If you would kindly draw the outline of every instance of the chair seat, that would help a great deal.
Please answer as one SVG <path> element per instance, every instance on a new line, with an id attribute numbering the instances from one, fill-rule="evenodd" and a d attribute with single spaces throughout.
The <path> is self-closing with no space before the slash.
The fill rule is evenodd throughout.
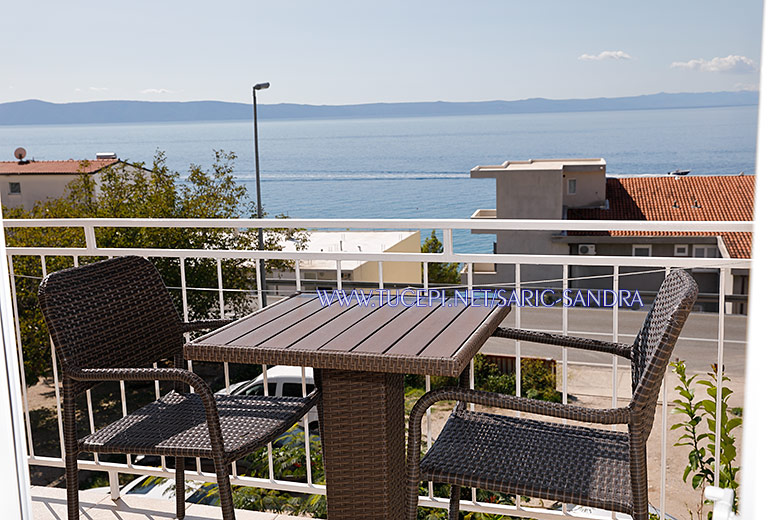
<path id="1" fill-rule="evenodd" d="M 205 409 L 200 398 L 195 393 L 181 394 L 172 392 L 99 430 L 79 440 L 79 451 L 103 453 L 123 453 L 193 457 L 211 457 L 211 444 L 206 421 Z M 315 398 L 311 396 L 302 398 L 289 397 L 241 396 L 215 395 L 227 460 L 235 460 L 261 447 L 289 429 L 313 406 Z"/>
<path id="2" fill-rule="evenodd" d="M 422 480 L 427 480 L 568 503 L 630 513 L 632 502 L 629 460 L 629 438 L 627 433 L 545 422 L 463 410 L 458 410 L 452 414 L 438 438 L 421 462 Z"/>

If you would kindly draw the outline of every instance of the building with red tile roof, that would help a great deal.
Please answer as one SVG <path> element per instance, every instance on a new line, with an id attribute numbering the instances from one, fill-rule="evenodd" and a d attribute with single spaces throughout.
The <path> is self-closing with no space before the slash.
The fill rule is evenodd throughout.
<path id="1" fill-rule="evenodd" d="M 755 185 L 755 175 L 684 176 L 668 175 L 667 176 L 606 178 L 606 202 L 603 208 L 567 208 L 567 218 L 579 220 L 721 221 L 752 221 Z M 752 233 L 720 233 L 728 255 L 732 258 L 751 258 Z M 678 232 L 649 232 L 611 231 L 600 234 L 612 236 L 644 236 L 648 237 L 697 236 L 716 236 L 708 233 Z"/>
<path id="2" fill-rule="evenodd" d="M 546 159 L 542 160 L 510 161 L 494 166 L 478 166 L 471 170 L 471 177 L 496 179 L 496 209 L 478 209 L 471 218 L 681 221 L 752 221 L 756 177 L 749 175 L 718 175 L 714 176 L 670 174 L 657 176 L 607 177 L 605 159 Z M 497 231 L 493 252 L 500 254 L 692 257 L 711 258 L 723 257 L 749 259 L 751 254 L 751 233 L 725 233 L 640 231 L 561 232 L 539 231 Z M 582 266 L 573 259 L 567 269 L 571 288 L 611 288 L 612 267 Z M 480 264 L 474 266 L 473 284 L 515 283 L 514 265 Z M 646 274 L 620 277 L 620 287 L 651 292 L 659 288 L 663 275 L 662 269 L 620 268 L 621 273 L 639 270 Z M 561 280 L 561 266 L 523 265 L 521 271 L 522 283 Z M 702 294 L 719 292 L 719 269 L 693 269 Z M 727 269 L 727 288 L 733 294 L 747 294 L 749 269 Z M 744 312 L 744 305 L 738 303 L 733 312 Z M 731 298 L 735 303 L 745 299 Z"/>
<path id="3" fill-rule="evenodd" d="M 96 173 L 101 170 L 119 162 L 118 158 L 112 159 L 77 160 L 39 161 L 0 161 L 0 175 L 30 175 L 41 174 L 46 175 L 59 174 Z"/>
<path id="4" fill-rule="evenodd" d="M 62 160 L 42 161 L 30 160 L 8 161 L 0 161 L 0 202 L 7 207 L 22 207 L 27 210 L 31 209 L 37 202 L 59 197 L 63 195 L 69 183 L 77 178 L 81 174 L 96 175 L 110 168 L 138 168 L 109 154 L 100 154 L 98 158 L 89 160 Z M 107 155 L 111 158 L 101 157 Z"/>

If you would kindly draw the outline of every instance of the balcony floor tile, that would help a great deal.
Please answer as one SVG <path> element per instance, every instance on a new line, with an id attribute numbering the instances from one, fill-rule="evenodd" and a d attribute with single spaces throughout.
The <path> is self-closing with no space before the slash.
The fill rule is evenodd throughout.
<path id="1" fill-rule="evenodd" d="M 81 519 L 90 520 L 165 520 L 175 518 L 175 505 L 173 500 L 165 500 L 135 496 L 124 495 L 114 502 L 105 492 L 86 490 L 80 492 Z M 31 488 L 33 517 L 36 520 L 63 520 L 67 518 L 67 506 L 65 489 L 34 486 Z M 186 516 L 187 520 L 217 520 L 222 518 L 220 508 L 199 504 L 187 504 Z M 237 520 L 300 520 L 298 517 L 236 509 Z"/>

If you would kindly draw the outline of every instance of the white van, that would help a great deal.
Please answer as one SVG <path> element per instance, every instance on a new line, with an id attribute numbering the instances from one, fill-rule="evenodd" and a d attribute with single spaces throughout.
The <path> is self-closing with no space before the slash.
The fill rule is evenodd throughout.
<path id="1" fill-rule="evenodd" d="M 301 367 L 285 366 L 279 365 L 267 369 L 268 381 L 268 396 L 302 397 L 304 394 L 301 379 Z M 253 379 L 232 384 L 226 389 L 219 390 L 216 394 L 239 395 L 265 395 L 264 384 L 264 376 L 262 373 Z M 313 371 L 312 367 L 305 367 L 305 373 L 306 395 L 315 390 L 315 386 L 313 378 Z M 318 422 L 317 410 L 314 406 L 307 414 L 311 426 Z"/>

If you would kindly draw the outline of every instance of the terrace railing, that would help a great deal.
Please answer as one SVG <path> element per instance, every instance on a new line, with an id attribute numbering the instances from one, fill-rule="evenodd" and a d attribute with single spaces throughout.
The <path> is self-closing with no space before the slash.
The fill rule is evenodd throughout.
<path id="1" fill-rule="evenodd" d="M 724 345 L 729 342 L 743 343 L 725 338 L 727 282 L 731 269 L 750 269 L 750 260 L 723 258 L 483 254 L 455 252 L 452 234 L 473 231 L 584 231 L 682 232 L 704 234 L 752 231 L 752 222 L 673 222 L 462 219 L 375 219 L 371 220 L 289 219 L 32 219 L 2 221 L 6 230 L 22 228 L 77 228 L 83 231 L 83 247 L 8 247 L 7 252 L 10 275 L 14 281 L 14 258 L 37 256 L 44 277 L 51 257 L 67 257 L 75 266 L 84 258 L 136 255 L 152 258 L 177 259 L 180 269 L 180 284 L 169 289 L 181 291 L 182 315 L 189 320 L 188 292 L 203 290 L 218 291 L 219 315 L 226 316 L 225 293 L 237 290 L 223 287 L 222 261 L 237 259 L 250 263 L 259 274 L 260 259 L 289 261 L 293 265 L 295 289 L 301 291 L 306 282 L 301 275 L 301 263 L 308 260 L 323 260 L 333 262 L 336 272 L 334 283 L 337 289 L 343 288 L 342 263 L 350 261 L 377 262 L 379 275 L 375 288 L 385 288 L 383 266 L 396 262 L 417 262 L 422 266 L 422 289 L 430 288 L 428 268 L 431 263 L 456 262 L 465 266 L 466 280 L 463 289 L 474 289 L 474 264 L 510 265 L 514 267 L 515 281 L 507 287 L 521 291 L 524 286 L 521 276 L 524 265 L 560 267 L 561 276 L 544 281 L 565 290 L 579 279 L 568 275 L 571 266 L 597 266 L 612 270 L 607 276 L 613 290 L 619 290 L 621 277 L 637 275 L 620 271 L 641 268 L 667 273 L 671 268 L 708 269 L 719 272 L 719 288 L 717 295 L 717 331 L 715 339 L 682 335 L 682 340 L 714 343 L 713 359 L 721 368 L 724 364 Z M 96 228 L 191 228 L 256 229 L 261 227 L 314 230 L 442 230 L 443 253 L 285 251 L 124 248 L 104 248 L 97 243 Z M 256 478 L 238 474 L 234 464 L 232 484 L 300 493 L 325 494 L 326 487 L 312 482 L 311 459 L 307 436 L 307 482 L 284 480 L 273 475 L 273 448 L 269 446 L 269 478 Z M 60 444 L 60 457 L 35 454 L 29 404 L 23 366 L 21 372 L 29 466 L 64 467 L 58 370 L 52 346 L 51 356 Z M 79 460 L 80 469 L 107 472 L 112 496 L 119 496 L 119 473 L 171 477 L 175 472 L 163 460 L 160 468 L 134 464 L 129 456 L 125 463 L 107 462 L 94 456 L 92 460 Z M 665 380 L 660 399 L 661 421 L 656 421 L 655 428 L 660 429 L 661 447 L 660 481 L 651 484 L 661 491 L 651 497 L 657 505 L 661 519 L 665 517 L 669 477 L 667 473 L 667 443 L 669 435 L 669 385 Z M 526 506 L 518 500 L 513 506 L 479 502 L 474 489 L 471 500 L 462 502 L 461 510 L 545 519 L 569 515 L 566 506 L 560 511 Z M 216 262 L 217 288 L 192 287 L 187 284 L 186 260 L 211 259 Z M 612 310 L 611 330 L 579 331 L 570 329 L 568 307 L 556 309 L 561 315 L 560 327 L 550 331 L 575 335 L 603 335 L 617 341 L 632 341 L 619 332 L 620 314 L 616 305 Z M 568 399 L 568 374 L 570 366 L 584 364 L 569 361 L 567 347 L 560 350 L 562 400 Z M 716 402 L 718 406 L 715 445 L 720 446 L 721 399 L 723 388 L 722 371 L 718 371 Z M 447 499 L 433 496 L 433 486 L 429 484 L 429 494 L 420 497 L 420 506 L 447 508 Z M 616 407 L 618 399 L 618 359 L 614 357 L 610 366 L 612 375 L 611 404 Z M 198 460 L 196 469 L 185 474 L 189 480 L 214 481 L 214 475 L 203 470 Z M 19 331 L 19 311 L 14 293 L 14 321 L 19 359 L 23 359 L 22 336 Z M 515 325 L 533 329 L 535 324 L 522 322 L 524 309 L 517 307 L 513 310 Z M 89 425 L 94 428 L 92 396 L 87 394 Z M 515 363 L 517 394 L 521 391 L 521 363 Z M 126 413 L 127 403 L 124 384 L 120 384 L 122 410 Z M 229 365 L 224 365 L 225 387 L 230 385 Z M 515 357 L 522 356 L 522 344 L 515 341 Z M 260 286 L 246 292 L 251 297 L 259 294 Z M 430 389 L 430 377 L 426 377 L 426 389 Z M 716 449 L 715 468 L 720 465 Z M 154 390 L 159 397 L 160 388 L 157 384 Z M 308 433 L 308 418 L 304 426 Z"/>

